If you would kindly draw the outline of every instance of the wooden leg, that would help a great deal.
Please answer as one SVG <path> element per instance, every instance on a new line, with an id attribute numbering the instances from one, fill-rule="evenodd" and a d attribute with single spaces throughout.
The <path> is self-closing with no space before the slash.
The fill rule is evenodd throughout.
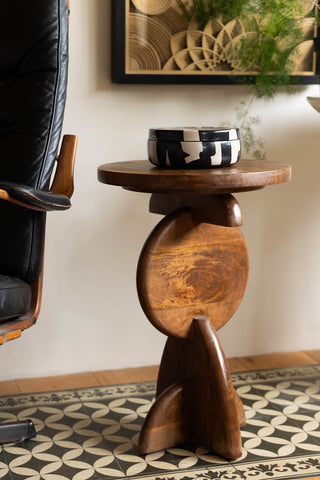
<path id="1" fill-rule="evenodd" d="M 193 337 L 189 339 L 179 339 L 172 337 L 168 339 L 161 364 L 158 381 L 157 398 L 148 415 L 141 433 L 139 447 L 140 451 L 144 453 L 171 447 L 180 443 L 192 440 L 228 459 L 235 459 L 241 456 L 241 445 L 240 426 L 244 421 L 243 405 L 233 388 L 226 360 L 215 330 L 208 317 L 194 318 L 193 327 Z"/>
<path id="2" fill-rule="evenodd" d="M 187 382 L 184 383 L 180 382 L 170 386 L 160 394 L 150 410 L 140 434 L 139 443 L 139 450 L 143 453 L 148 453 L 168 448 L 187 442 L 191 437 L 192 411 L 192 385 Z"/>

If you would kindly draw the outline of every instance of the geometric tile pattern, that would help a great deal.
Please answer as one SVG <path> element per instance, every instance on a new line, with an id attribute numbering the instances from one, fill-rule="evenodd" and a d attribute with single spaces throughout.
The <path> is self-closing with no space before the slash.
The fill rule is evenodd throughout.
<path id="1" fill-rule="evenodd" d="M 137 450 L 138 436 L 144 419 L 152 403 L 155 391 L 155 382 L 90 388 L 57 392 L 0 397 L 0 421 L 13 421 L 31 418 L 35 424 L 38 436 L 24 443 L 0 446 L 0 480 L 83 480 L 120 479 L 125 478 L 145 480 L 197 480 L 222 479 L 226 480 L 249 479 L 298 479 L 320 475 L 320 366 L 301 367 L 238 373 L 232 374 L 233 383 L 244 404 L 248 424 L 242 430 L 243 455 L 238 461 L 229 462 L 198 445 L 189 444 L 145 455 L 139 454 Z"/>

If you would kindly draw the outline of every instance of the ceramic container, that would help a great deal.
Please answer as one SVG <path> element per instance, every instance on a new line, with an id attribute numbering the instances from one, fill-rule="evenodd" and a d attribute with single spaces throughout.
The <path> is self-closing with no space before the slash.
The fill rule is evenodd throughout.
<path id="1" fill-rule="evenodd" d="M 154 165 L 164 168 L 175 168 L 179 169 L 227 167 L 235 164 L 239 160 L 241 147 L 239 129 L 233 128 L 228 129 L 224 128 L 204 127 L 200 128 L 194 127 L 182 127 L 184 128 L 160 129 L 149 129 L 148 152 L 148 157 L 150 162 Z"/>

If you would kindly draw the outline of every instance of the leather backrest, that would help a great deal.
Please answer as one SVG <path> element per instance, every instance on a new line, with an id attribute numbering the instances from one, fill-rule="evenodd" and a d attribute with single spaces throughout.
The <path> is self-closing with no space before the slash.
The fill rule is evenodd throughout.
<path id="1" fill-rule="evenodd" d="M 58 148 L 62 125 L 66 94 L 68 54 L 68 9 L 67 0 L 0 0 L 0 181 L 8 181 L 43 189 L 48 188 Z M 32 212 L 1 202 L 0 207 L 1 236 L 0 241 L 0 273 L 17 276 L 30 282 L 40 274 L 43 250 L 45 215 L 38 212 Z"/>

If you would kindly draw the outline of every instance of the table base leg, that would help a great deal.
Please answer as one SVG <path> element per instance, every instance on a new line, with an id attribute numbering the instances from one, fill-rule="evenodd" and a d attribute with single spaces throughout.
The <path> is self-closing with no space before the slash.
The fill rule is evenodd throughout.
<path id="1" fill-rule="evenodd" d="M 241 401 L 233 387 L 225 356 L 214 328 L 208 317 L 198 317 L 193 320 L 193 336 L 189 339 L 180 339 L 169 336 L 164 352 L 160 368 L 157 391 L 157 397 L 146 419 L 140 435 L 139 450 L 143 453 L 148 453 L 168 448 L 187 442 L 194 441 L 222 456 L 229 459 L 235 459 L 241 457 L 241 443 L 240 426 L 245 425 L 245 415 Z"/>

